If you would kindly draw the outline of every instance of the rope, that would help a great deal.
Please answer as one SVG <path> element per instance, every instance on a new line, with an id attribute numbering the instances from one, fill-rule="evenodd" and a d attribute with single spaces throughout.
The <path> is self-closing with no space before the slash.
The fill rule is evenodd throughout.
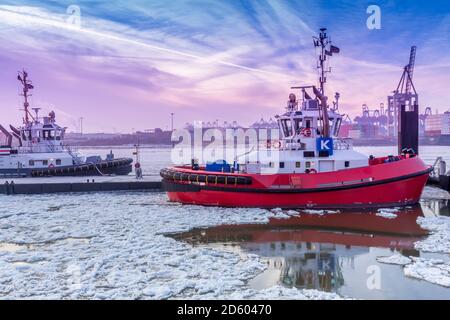
<path id="1" fill-rule="evenodd" d="M 99 172 L 101 176 L 107 176 L 107 174 L 105 174 L 102 172 L 101 171 L 97 166 L 97 164 L 91 162 L 87 164 L 91 164 L 95 166 L 93 167 Z"/>

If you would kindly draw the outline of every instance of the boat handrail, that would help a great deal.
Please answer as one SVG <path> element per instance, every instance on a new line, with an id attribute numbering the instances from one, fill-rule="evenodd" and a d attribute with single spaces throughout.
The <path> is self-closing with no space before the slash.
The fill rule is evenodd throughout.
<path id="1" fill-rule="evenodd" d="M 350 138 L 335 138 L 333 141 L 334 146 L 334 150 L 351 150 L 353 147 L 353 140 Z"/>
<path id="2" fill-rule="evenodd" d="M 55 146 L 52 144 L 47 140 L 46 141 L 46 146 L 49 152 L 51 153 L 55 151 Z"/>
<path id="3" fill-rule="evenodd" d="M 436 159 L 432 166 L 433 170 L 431 171 L 430 176 L 434 178 L 439 178 L 440 175 L 448 175 L 450 174 L 450 170 L 448 171 L 446 171 L 446 162 L 442 159 L 444 158 L 440 156 L 436 158 Z"/>
<path id="4" fill-rule="evenodd" d="M 67 151 L 72 158 L 75 164 L 81 164 L 82 160 L 81 162 L 80 156 L 79 158 L 75 153 L 77 152 L 77 150 L 73 150 L 71 146 L 67 145 L 62 145 L 63 149 Z"/>

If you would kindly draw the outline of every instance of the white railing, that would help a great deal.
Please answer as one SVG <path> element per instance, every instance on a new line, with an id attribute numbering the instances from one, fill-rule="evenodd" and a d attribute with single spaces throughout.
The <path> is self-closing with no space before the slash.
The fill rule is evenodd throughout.
<path id="1" fill-rule="evenodd" d="M 72 148 L 71 146 L 67 145 L 63 145 L 63 149 L 67 151 L 72 158 L 75 164 L 79 164 L 83 162 L 82 161 L 78 155 L 77 156 L 78 151 L 77 150 Z"/>
<path id="2" fill-rule="evenodd" d="M 433 167 L 433 171 L 430 174 L 431 177 L 435 178 L 439 178 L 440 175 L 449 175 L 450 173 L 450 171 L 447 172 L 446 166 L 446 162 L 444 161 L 442 157 L 438 157 L 435 161 L 432 167 Z"/>
<path id="3" fill-rule="evenodd" d="M 55 152 L 55 145 L 51 144 L 48 140 L 46 143 L 46 145 L 48 152 L 53 153 L 51 152 Z"/>
<path id="4" fill-rule="evenodd" d="M 353 148 L 353 140 L 349 138 L 335 138 L 333 141 L 334 146 L 334 150 L 349 150 Z"/>

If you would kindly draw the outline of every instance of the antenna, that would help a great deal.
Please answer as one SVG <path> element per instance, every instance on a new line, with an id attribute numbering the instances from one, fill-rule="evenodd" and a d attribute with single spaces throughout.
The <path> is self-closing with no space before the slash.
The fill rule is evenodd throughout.
<path id="1" fill-rule="evenodd" d="M 335 53 L 339 53 L 340 49 L 330 44 L 332 43 L 326 32 L 327 30 L 325 27 L 320 29 L 319 37 L 313 37 L 313 42 L 315 47 L 320 49 L 319 60 L 316 68 L 320 70 L 320 77 L 319 79 L 321 95 L 325 95 L 326 73 L 331 73 L 331 68 L 326 69 L 325 64 L 326 59 L 327 61 L 327 56 L 331 57 Z"/>
<path id="2" fill-rule="evenodd" d="M 335 101 L 333 103 L 333 108 L 332 110 L 337 112 L 339 109 L 339 103 L 340 93 L 338 92 L 336 92 L 334 97 L 335 99 Z"/>
<path id="3" fill-rule="evenodd" d="M 340 48 L 331 45 L 331 40 L 326 33 L 327 29 L 322 27 L 320 30 L 319 37 L 313 37 L 313 42 L 315 47 L 320 49 L 319 60 L 316 68 L 320 70 L 319 84 L 320 82 L 320 90 L 313 89 L 314 93 L 321 103 L 321 108 L 320 112 L 322 113 L 321 118 L 322 118 L 323 136 L 328 138 L 330 128 L 329 128 L 327 104 L 327 98 L 325 93 L 326 73 L 331 73 L 331 68 L 325 69 L 325 61 L 327 60 L 327 56 L 331 57 L 335 53 L 340 53 Z M 334 107 L 337 108 L 338 104 Z M 338 96 L 337 100 L 340 98 Z"/>
<path id="4" fill-rule="evenodd" d="M 21 83 L 23 87 L 23 92 L 22 96 L 24 97 L 24 110 L 25 114 L 24 123 L 26 125 L 30 124 L 30 116 L 33 121 L 35 120 L 28 108 L 29 108 L 29 104 L 28 99 L 31 95 L 32 94 L 28 94 L 28 91 L 35 88 L 34 87 L 29 79 L 28 81 L 28 76 L 27 72 L 24 70 L 21 72 L 19 72 L 17 78 Z"/>
<path id="5" fill-rule="evenodd" d="M 35 107 L 31 109 L 35 112 L 35 119 L 38 120 L 38 114 L 40 109 L 41 111 L 41 108 Z"/>
<path id="6" fill-rule="evenodd" d="M 80 124 L 80 133 L 82 136 L 83 132 L 83 117 L 81 117 L 79 118 Z"/>

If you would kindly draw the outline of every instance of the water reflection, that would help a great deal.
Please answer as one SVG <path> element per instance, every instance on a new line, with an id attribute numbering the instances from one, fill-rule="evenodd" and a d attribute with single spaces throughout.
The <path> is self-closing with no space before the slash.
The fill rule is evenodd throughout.
<path id="1" fill-rule="evenodd" d="M 389 269 L 390 274 L 385 273 L 383 289 L 373 293 L 366 287 L 367 265 L 378 265 L 385 270 L 392 267 L 376 263 L 376 256 L 390 256 L 394 250 L 406 256 L 418 256 L 422 254 L 414 248 L 414 242 L 423 239 L 428 233 L 415 222 L 419 216 L 428 215 L 449 214 L 449 201 L 430 201 L 416 206 L 400 209 L 395 219 L 388 219 L 377 215 L 377 211 L 348 211 L 336 214 L 319 215 L 315 214 L 302 214 L 286 219 L 272 219 L 266 224 L 225 225 L 206 229 L 198 228 L 171 236 L 178 240 L 185 241 L 195 246 L 202 245 L 214 246 L 221 245 L 232 245 L 243 252 L 257 254 L 267 261 L 268 269 L 251 281 L 250 285 L 256 288 L 262 288 L 278 284 L 293 287 L 338 292 L 342 291 L 354 297 L 372 298 L 395 297 L 395 290 L 403 291 L 404 295 L 409 296 L 408 289 L 420 282 L 404 278 L 402 268 Z M 425 283 L 425 292 L 440 292 L 440 288 L 430 288 L 429 284 Z M 410 297 L 423 298 L 428 296 L 412 293 Z"/>
<path id="2" fill-rule="evenodd" d="M 439 201 L 433 200 L 421 200 L 421 205 L 423 212 L 424 216 L 435 215 L 450 216 L 450 200 L 443 200 Z"/>

